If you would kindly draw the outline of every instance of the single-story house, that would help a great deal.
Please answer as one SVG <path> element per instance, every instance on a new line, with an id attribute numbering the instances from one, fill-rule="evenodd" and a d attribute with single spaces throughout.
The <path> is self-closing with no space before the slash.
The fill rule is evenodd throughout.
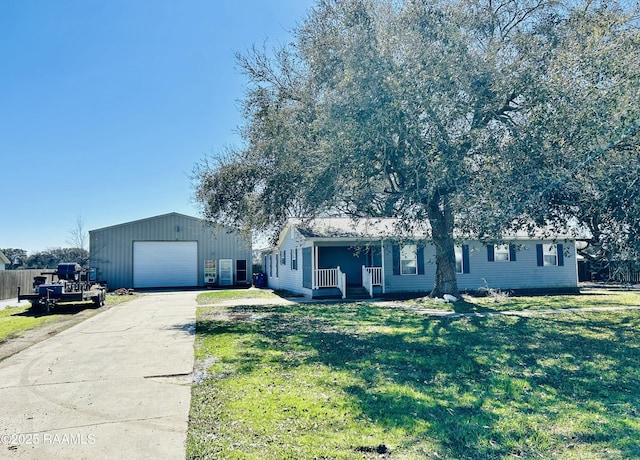
<path id="1" fill-rule="evenodd" d="M 370 296 L 410 293 L 427 293 L 433 288 L 436 270 L 434 245 L 423 235 L 398 236 L 397 219 L 375 219 L 325 218 L 304 222 L 298 219 L 290 219 L 281 231 L 276 246 L 264 252 L 262 262 L 268 288 L 284 290 L 312 298 L 335 297 L 349 297 L 351 293 L 365 293 Z M 463 291 L 476 291 L 489 288 L 515 292 L 578 292 L 577 257 L 575 239 L 566 235 L 555 235 L 551 237 L 532 237 L 523 232 L 506 237 L 501 244 L 489 244 L 479 241 L 465 241 L 455 247 L 458 288 Z"/>
<path id="2" fill-rule="evenodd" d="M 218 286 L 250 285 L 252 280 L 252 258 L 251 237 L 221 225 L 213 225 L 202 219 L 176 213 L 171 213 L 89 231 L 90 241 L 90 268 L 95 270 L 96 280 L 106 283 L 110 289 L 125 288 L 197 287 Z"/>
<path id="3" fill-rule="evenodd" d="M 11 262 L 4 254 L 1 250 L 0 252 L 0 270 L 5 270 L 7 264 L 10 264 Z"/>

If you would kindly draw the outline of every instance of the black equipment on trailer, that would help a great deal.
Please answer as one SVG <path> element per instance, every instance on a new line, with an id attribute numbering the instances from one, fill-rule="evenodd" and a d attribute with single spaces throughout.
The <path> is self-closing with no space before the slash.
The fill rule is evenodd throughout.
<path id="1" fill-rule="evenodd" d="M 18 302 L 25 300 L 30 301 L 33 307 L 42 307 L 45 313 L 50 313 L 51 308 L 60 302 L 92 301 L 97 308 L 105 304 L 106 288 L 90 279 L 89 270 L 83 268 L 77 263 L 60 263 L 55 271 L 49 272 L 42 272 L 40 276 L 34 277 L 33 288 L 33 294 L 21 294 L 21 290 L 18 286 Z M 47 283 L 47 275 L 51 275 L 51 282 Z M 58 281 L 53 281 L 56 276 Z"/>

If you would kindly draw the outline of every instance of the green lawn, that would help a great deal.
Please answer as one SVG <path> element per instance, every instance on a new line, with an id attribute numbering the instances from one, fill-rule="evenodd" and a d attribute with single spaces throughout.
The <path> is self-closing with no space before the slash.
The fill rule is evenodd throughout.
<path id="1" fill-rule="evenodd" d="M 640 293 L 633 291 L 622 291 L 618 292 L 604 290 L 590 289 L 578 295 L 563 295 L 529 296 L 509 297 L 500 293 L 484 297 L 463 296 L 463 302 L 451 303 L 439 303 L 430 298 L 404 301 L 401 305 L 436 309 L 462 313 L 477 312 L 519 311 L 578 308 L 602 308 L 622 306 L 640 306 Z"/>
<path id="2" fill-rule="evenodd" d="M 52 310 L 52 314 L 44 315 L 38 310 L 31 309 L 29 301 L 22 301 L 19 306 L 10 306 L 0 311 L 0 343 L 18 336 L 29 330 L 54 324 L 69 321 L 77 313 L 89 311 L 98 312 L 94 308 L 92 303 L 62 304 L 58 307 Z M 133 296 L 115 296 L 109 295 L 106 299 L 106 305 L 112 305 L 130 300 Z"/>
<path id="3" fill-rule="evenodd" d="M 449 319 L 429 317 L 410 311 L 364 303 L 279 306 L 200 307 L 197 314 L 196 359 L 200 373 L 193 387 L 187 447 L 187 458 L 263 459 L 378 458 L 420 459 L 425 458 L 456 459 L 527 458 L 602 459 L 640 458 L 640 311 L 543 315 L 529 318 L 500 316 Z M 566 305 L 577 301 L 565 296 Z"/>
<path id="4" fill-rule="evenodd" d="M 230 300 L 247 299 L 277 299 L 281 298 L 272 291 L 267 289 L 240 289 L 238 290 L 226 290 L 214 291 L 202 293 L 197 296 L 197 303 L 200 305 L 214 304 Z"/>
<path id="5" fill-rule="evenodd" d="M 32 328 L 42 326 L 56 322 L 59 315 L 49 315 L 47 316 L 31 314 L 28 306 L 16 307 L 11 306 L 0 311 L 0 343 L 11 338 L 19 335 L 25 331 Z"/>

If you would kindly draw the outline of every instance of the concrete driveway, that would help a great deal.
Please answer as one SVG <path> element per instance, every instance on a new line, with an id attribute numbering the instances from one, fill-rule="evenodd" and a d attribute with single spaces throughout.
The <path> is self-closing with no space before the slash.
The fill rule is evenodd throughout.
<path id="1" fill-rule="evenodd" d="M 195 326 L 196 292 L 144 294 L 139 298 L 111 308 L 81 323 L 0 362 L 0 458 L 67 459 L 108 459 L 184 458 L 189 408 Z"/>

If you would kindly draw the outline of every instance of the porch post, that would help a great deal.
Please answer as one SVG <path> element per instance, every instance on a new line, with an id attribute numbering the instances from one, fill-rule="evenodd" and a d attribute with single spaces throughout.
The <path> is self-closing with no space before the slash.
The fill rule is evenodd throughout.
<path id="1" fill-rule="evenodd" d="M 312 263 L 312 289 L 318 289 L 317 282 L 317 269 L 318 265 L 317 263 L 318 251 L 318 247 L 313 242 Z"/>
<path id="2" fill-rule="evenodd" d="M 381 239 L 381 263 L 382 271 L 381 278 L 382 290 L 382 294 L 385 294 L 385 264 L 384 240 L 385 239 Z"/>

